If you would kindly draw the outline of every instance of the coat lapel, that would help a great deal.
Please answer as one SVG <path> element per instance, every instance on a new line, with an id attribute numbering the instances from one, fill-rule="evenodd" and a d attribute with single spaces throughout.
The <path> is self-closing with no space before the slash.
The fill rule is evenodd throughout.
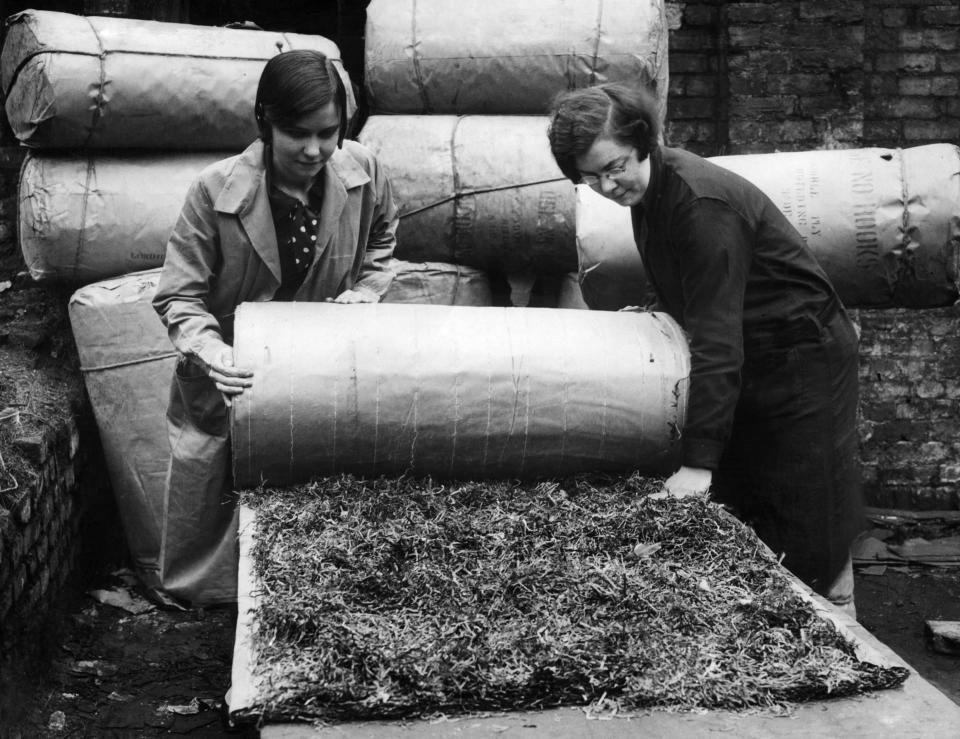
<path id="1" fill-rule="evenodd" d="M 348 191 L 369 182 L 370 178 L 366 171 L 347 153 L 342 149 L 337 149 L 324 168 L 325 186 L 323 203 L 321 209 L 317 247 L 314 262 L 326 251 L 331 241 L 339 232 L 341 217 L 348 199 Z"/>
<path id="2" fill-rule="evenodd" d="M 275 229 L 269 200 L 264 162 L 264 144 L 258 139 L 239 156 L 214 205 L 216 211 L 237 215 L 251 246 L 268 268 L 279 285 L 281 281 L 281 269 Z"/>

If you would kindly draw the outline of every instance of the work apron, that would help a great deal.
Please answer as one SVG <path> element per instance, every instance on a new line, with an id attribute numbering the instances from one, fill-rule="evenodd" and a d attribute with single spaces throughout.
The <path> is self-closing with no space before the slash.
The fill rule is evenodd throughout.
<path id="1" fill-rule="evenodd" d="M 182 358 L 176 366 L 167 413 L 167 422 L 171 453 L 165 493 L 160 564 L 162 587 L 165 591 L 196 606 L 235 602 L 237 589 L 238 540 L 238 510 L 231 480 L 228 412 L 222 395 L 201 368 Z"/>
<path id="2" fill-rule="evenodd" d="M 806 316 L 789 330 L 759 341 L 745 342 L 745 362 L 741 375 L 741 389 L 730 440 L 713 479 L 713 498 L 730 506 L 736 514 L 754 528 L 761 539 L 778 555 L 783 555 L 783 565 L 824 596 L 848 563 L 850 545 L 863 526 L 857 426 L 858 384 L 858 336 L 844 309 L 836 305 L 819 316 Z"/>

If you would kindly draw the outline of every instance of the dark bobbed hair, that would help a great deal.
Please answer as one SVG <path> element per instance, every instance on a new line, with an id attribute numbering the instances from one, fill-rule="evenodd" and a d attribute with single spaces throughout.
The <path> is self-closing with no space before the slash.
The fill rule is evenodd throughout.
<path id="1" fill-rule="evenodd" d="M 342 145 L 347 127 L 347 97 L 343 82 L 331 61 L 323 54 L 314 50 L 292 50 L 280 53 L 267 61 L 260 78 L 255 99 L 255 115 L 261 138 L 269 143 L 271 124 L 283 127 L 292 125 L 300 118 L 321 108 L 333 100 L 337 102 L 340 118 L 338 147 Z"/>
<path id="2" fill-rule="evenodd" d="M 587 152 L 601 135 L 608 135 L 618 142 L 636 147 L 639 161 L 645 160 L 658 145 L 660 134 L 658 104 L 654 96 L 644 88 L 620 83 L 607 83 L 560 93 L 551 105 L 548 135 L 552 154 L 564 175 L 575 183 L 579 182 L 580 176 L 575 160 Z"/>

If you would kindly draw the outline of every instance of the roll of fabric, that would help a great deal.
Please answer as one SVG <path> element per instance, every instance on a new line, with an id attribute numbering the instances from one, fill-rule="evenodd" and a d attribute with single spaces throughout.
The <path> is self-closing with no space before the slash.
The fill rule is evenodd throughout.
<path id="1" fill-rule="evenodd" d="M 487 306 L 492 305 L 492 292 L 489 279 L 483 271 L 471 267 L 435 262 L 411 263 L 396 259 L 393 269 L 396 275 L 388 290 L 381 299 L 381 303 L 410 303 L 444 305 Z"/>
<path id="2" fill-rule="evenodd" d="M 304 482 L 316 475 L 345 471 L 367 475 L 408 473 L 456 478 L 559 476 L 585 470 L 665 472 L 677 462 L 678 439 L 685 412 L 689 365 L 688 347 L 678 326 L 664 314 L 610 313 L 542 308 L 494 308 L 372 304 L 246 303 L 237 309 L 235 329 L 235 362 L 254 371 L 254 385 L 234 401 L 232 419 L 234 474 L 237 486 L 280 485 Z"/>
<path id="3" fill-rule="evenodd" d="M 241 150 L 258 135 L 252 106 L 260 74 L 267 60 L 279 52 L 294 49 L 315 49 L 332 58 L 345 78 L 337 45 L 325 37 L 241 29 L 232 29 L 30 10 L 11 16 L 0 60 L 0 72 L 7 116 L 17 139 L 33 147 L 136 147 L 185 150 Z M 353 92 L 348 80 L 346 87 L 354 109 Z"/>
<path id="4" fill-rule="evenodd" d="M 667 45 L 668 35 L 663 0 L 487 0 L 481 3 L 466 3 L 459 0 L 374 0 L 368 5 L 365 46 L 365 86 L 374 113 L 407 114 L 545 114 L 552 98 L 560 92 L 611 80 L 654 85 L 664 110 L 668 85 Z"/>
<path id="5" fill-rule="evenodd" d="M 35 280 L 81 284 L 162 265 L 168 238 L 181 210 L 189 186 L 204 167 L 222 157 L 222 153 L 139 153 L 121 156 L 89 152 L 84 156 L 46 152 L 31 152 L 24 161 L 20 177 L 18 199 L 19 241 L 26 265 Z"/>
<path id="6" fill-rule="evenodd" d="M 575 238 L 575 189 L 561 174 L 551 154 L 546 134 L 548 119 L 544 116 L 371 116 L 358 139 L 375 153 L 389 175 L 401 216 L 396 257 L 410 261 L 436 261 L 466 265 L 502 273 L 563 274 L 577 269 Z"/>
<path id="7" fill-rule="evenodd" d="M 833 150 L 717 157 L 710 160 L 743 176 L 765 192 L 801 233 L 847 307 L 874 308 L 931 308 L 952 305 L 960 296 L 960 148 L 949 144 L 933 144 L 904 149 Z M 616 309 L 641 300 L 649 292 L 633 236 L 630 212 L 582 186 L 578 188 L 577 233 L 581 284 L 586 301 L 594 308 Z"/>
<path id="8" fill-rule="evenodd" d="M 86 387 L 99 432 L 107 468 L 125 537 L 134 565 L 146 585 L 160 587 L 159 563 L 164 502 L 165 479 L 170 455 L 165 416 L 176 357 L 166 332 L 151 304 L 159 276 L 159 270 L 152 270 L 86 286 L 75 292 L 69 302 L 68 311 Z"/>

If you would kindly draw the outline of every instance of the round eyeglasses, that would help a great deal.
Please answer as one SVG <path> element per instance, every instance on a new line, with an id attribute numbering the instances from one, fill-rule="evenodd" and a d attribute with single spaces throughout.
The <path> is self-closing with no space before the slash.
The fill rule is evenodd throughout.
<path id="1" fill-rule="evenodd" d="M 625 173 L 626 169 L 626 162 L 623 165 L 612 167 L 597 175 L 589 174 L 581 174 L 579 183 L 592 187 L 599 185 L 601 181 L 605 178 L 611 182 L 613 182 Z"/>

